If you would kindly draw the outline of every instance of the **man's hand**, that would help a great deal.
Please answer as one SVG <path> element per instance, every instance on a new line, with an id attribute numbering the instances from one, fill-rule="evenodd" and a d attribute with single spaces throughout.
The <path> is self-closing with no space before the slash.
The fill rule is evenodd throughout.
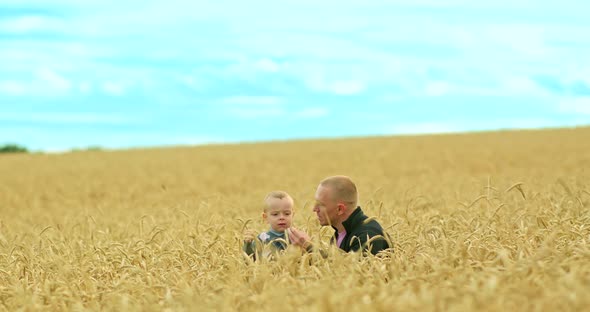
<path id="1" fill-rule="evenodd" d="M 248 229 L 244 231 L 244 242 L 249 243 L 253 241 L 256 237 L 256 231 L 249 229 Z"/>
<path id="2" fill-rule="evenodd" d="M 311 245 L 311 241 L 309 236 L 304 232 L 293 227 L 290 228 L 286 230 L 290 241 L 293 245 L 299 246 L 305 249 L 309 248 Z"/>

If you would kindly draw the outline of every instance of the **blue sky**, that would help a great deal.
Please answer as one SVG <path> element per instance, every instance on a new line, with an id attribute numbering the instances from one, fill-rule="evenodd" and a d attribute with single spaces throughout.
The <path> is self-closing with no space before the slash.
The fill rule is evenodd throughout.
<path id="1" fill-rule="evenodd" d="M 111 148 L 326 137 L 429 133 L 515 128 L 565 127 L 590 124 L 590 4 L 586 1 L 473 1 L 461 0 L 439 1 L 346 1 L 342 0 L 306 1 L 219 1 L 3 0 L 0 4 L 0 143 L 16 142 L 34 150 L 56 151 L 98 145 Z"/>

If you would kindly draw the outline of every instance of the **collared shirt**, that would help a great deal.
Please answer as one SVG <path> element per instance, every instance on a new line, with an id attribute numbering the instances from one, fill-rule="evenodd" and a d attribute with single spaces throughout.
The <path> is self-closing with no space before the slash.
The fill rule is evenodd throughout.
<path id="1" fill-rule="evenodd" d="M 285 232 L 280 232 L 274 231 L 272 228 L 265 232 L 260 233 L 257 237 L 261 242 L 263 246 L 258 246 L 256 239 L 250 242 L 245 242 L 243 246 L 243 250 L 248 256 L 252 256 L 255 261 L 259 256 L 267 257 L 276 252 L 287 248 L 286 237 Z"/>
<path id="2" fill-rule="evenodd" d="M 340 247 L 341 247 L 342 242 L 344 239 L 346 235 L 346 231 L 341 231 L 343 232 L 338 232 L 337 237 L 337 246 Z"/>

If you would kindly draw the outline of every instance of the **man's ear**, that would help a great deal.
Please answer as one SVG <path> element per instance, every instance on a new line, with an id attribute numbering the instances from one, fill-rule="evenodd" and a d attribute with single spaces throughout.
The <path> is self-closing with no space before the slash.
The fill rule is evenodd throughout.
<path id="1" fill-rule="evenodd" d="M 263 221 L 266 221 L 267 219 L 267 215 L 265 211 L 264 213 L 263 211 L 262 216 Z"/>
<path id="2" fill-rule="evenodd" d="M 340 215 L 344 213 L 346 209 L 346 205 L 342 203 L 338 203 L 337 206 L 339 216 Z"/>

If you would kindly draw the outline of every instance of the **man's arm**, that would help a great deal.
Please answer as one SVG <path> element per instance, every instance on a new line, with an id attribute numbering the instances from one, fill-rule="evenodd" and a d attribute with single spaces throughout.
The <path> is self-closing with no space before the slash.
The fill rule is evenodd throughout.
<path id="1" fill-rule="evenodd" d="M 289 240 L 293 245 L 298 246 L 304 249 L 309 252 L 313 250 L 313 245 L 312 245 L 310 237 L 303 231 L 297 229 L 293 227 L 292 227 L 288 229 L 287 228 L 287 232 Z"/>
<path id="2" fill-rule="evenodd" d="M 291 228 L 287 230 L 288 236 L 289 234 L 289 239 L 293 245 L 298 246 L 305 250 L 305 251 L 309 253 L 313 252 L 317 252 L 324 258 L 328 258 L 328 251 L 320 249 L 315 247 L 311 241 L 308 235 L 304 232 L 295 228 L 291 227 Z"/>
<path id="3" fill-rule="evenodd" d="M 350 243 L 350 250 L 355 252 L 361 250 L 361 247 L 363 252 L 369 251 L 371 254 L 376 255 L 378 252 L 389 248 L 389 244 L 388 243 L 383 236 L 383 235 L 375 231 L 369 231 L 371 230 L 362 232 L 358 235 L 351 238 Z"/>

